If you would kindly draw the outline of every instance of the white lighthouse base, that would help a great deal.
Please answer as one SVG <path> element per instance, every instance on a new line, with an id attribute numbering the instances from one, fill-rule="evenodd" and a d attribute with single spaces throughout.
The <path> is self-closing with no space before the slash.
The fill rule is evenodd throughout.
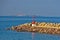
<path id="1" fill-rule="evenodd" d="M 32 26 L 36 26 L 36 24 L 32 24 Z"/>

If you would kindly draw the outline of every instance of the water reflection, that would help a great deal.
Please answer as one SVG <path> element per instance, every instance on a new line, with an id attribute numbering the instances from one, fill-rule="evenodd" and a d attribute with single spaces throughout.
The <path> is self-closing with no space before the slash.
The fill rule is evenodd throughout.
<path id="1" fill-rule="evenodd" d="M 34 40 L 34 37 L 35 33 L 33 31 L 32 33 L 32 40 Z"/>

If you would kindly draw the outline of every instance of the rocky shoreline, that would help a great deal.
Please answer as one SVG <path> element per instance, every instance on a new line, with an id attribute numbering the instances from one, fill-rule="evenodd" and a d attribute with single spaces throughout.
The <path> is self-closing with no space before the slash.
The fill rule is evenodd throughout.
<path id="1" fill-rule="evenodd" d="M 41 33 L 54 34 L 60 34 L 60 28 L 58 27 L 50 27 L 46 26 L 48 27 L 45 27 L 41 26 L 43 27 L 39 26 L 33 26 L 33 27 L 29 25 L 32 23 L 27 24 L 29 23 L 26 24 L 24 24 L 17 26 L 12 26 L 11 28 L 7 28 L 7 30 L 14 30 L 18 32 L 37 32 Z"/>

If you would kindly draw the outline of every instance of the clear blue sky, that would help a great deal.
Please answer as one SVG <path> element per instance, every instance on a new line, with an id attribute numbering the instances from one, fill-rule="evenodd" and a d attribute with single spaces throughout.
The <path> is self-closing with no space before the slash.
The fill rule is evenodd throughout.
<path id="1" fill-rule="evenodd" d="M 0 0 L 0 16 L 13 16 L 26 15 L 33 15 L 46 16 L 60 16 L 60 0 Z"/>

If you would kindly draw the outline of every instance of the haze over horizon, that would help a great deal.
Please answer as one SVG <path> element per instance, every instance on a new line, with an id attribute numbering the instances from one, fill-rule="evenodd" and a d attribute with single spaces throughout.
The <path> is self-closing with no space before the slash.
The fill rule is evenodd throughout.
<path id="1" fill-rule="evenodd" d="M 50 16 L 55 17 L 60 17 L 60 0 L 0 0 L 0 16 L 23 16 L 30 15 L 28 16 L 32 15 L 43 16 L 47 16 L 52 17 Z"/>

